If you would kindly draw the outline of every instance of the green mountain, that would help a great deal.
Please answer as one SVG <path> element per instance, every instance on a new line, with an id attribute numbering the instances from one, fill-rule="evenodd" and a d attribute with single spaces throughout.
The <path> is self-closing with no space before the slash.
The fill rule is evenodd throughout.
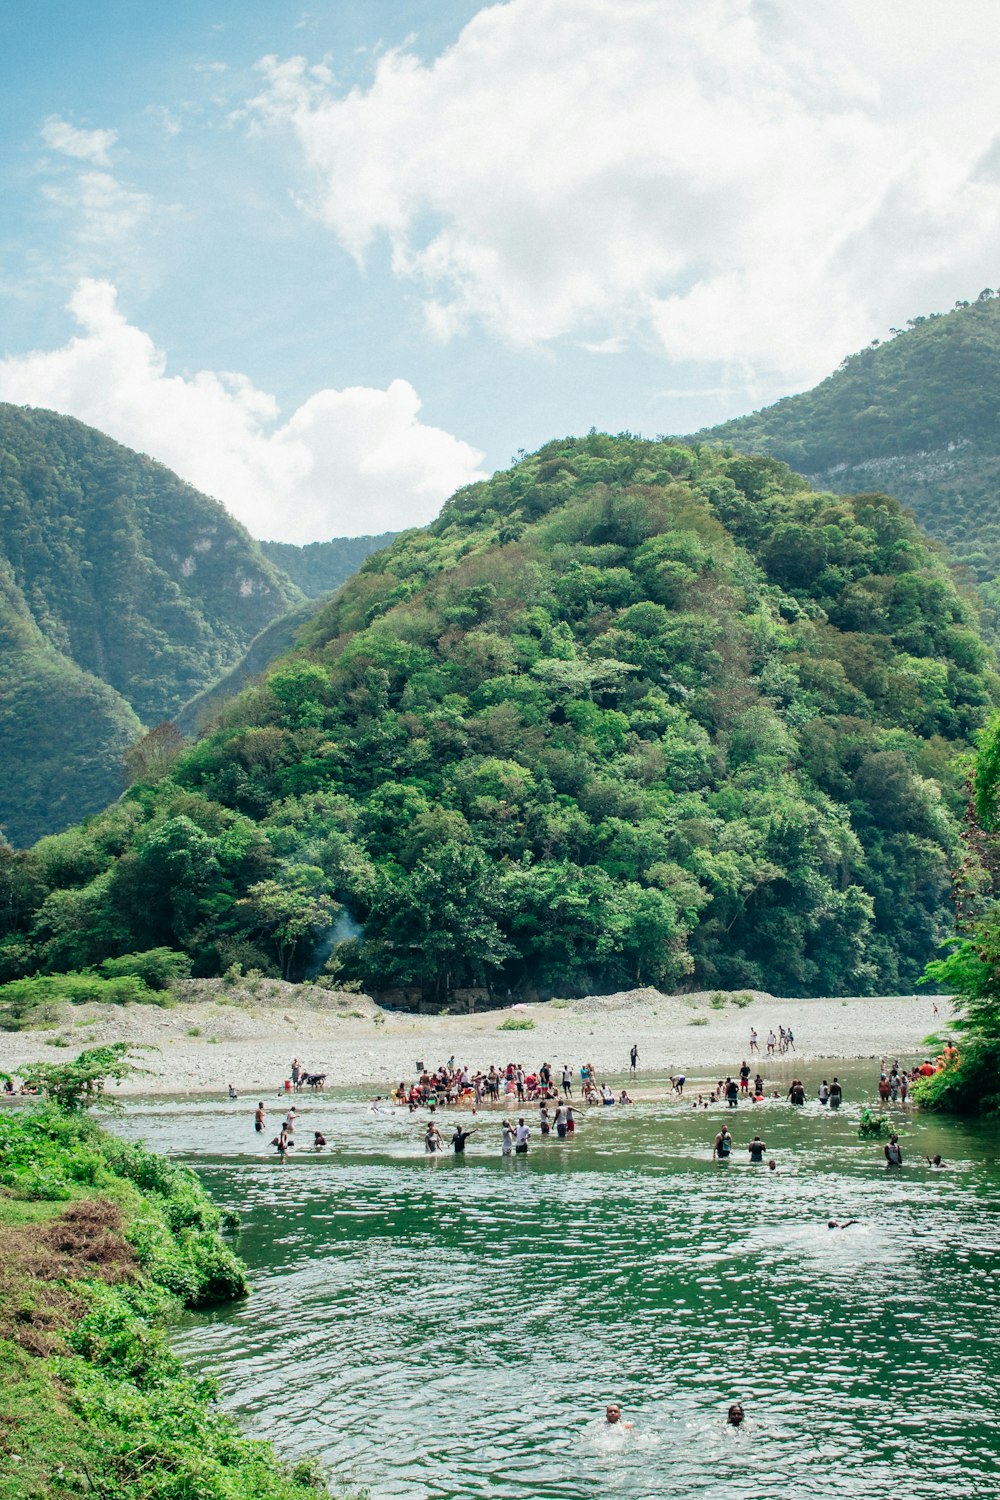
<path id="1" fill-rule="evenodd" d="M 301 601 L 301 593 L 219 503 L 202 495 L 162 466 L 69 417 L 42 410 L 0 404 L 0 827 L 21 844 L 112 801 L 122 791 L 121 750 L 141 729 L 163 720 L 233 665 L 266 624 Z"/>
<path id="2" fill-rule="evenodd" d="M 299 545 L 265 540 L 259 544 L 265 556 L 288 576 L 308 599 L 320 598 L 333 592 L 358 570 L 367 557 L 390 544 L 396 535 L 393 531 L 377 535 L 367 535 Z"/>
<path id="3" fill-rule="evenodd" d="M 188 951 L 203 975 L 245 964 L 295 978 L 325 968 L 377 991 L 405 987 L 436 998 L 468 984 L 542 995 L 638 983 L 758 986 L 788 994 L 906 991 L 951 925 L 949 879 L 963 797 L 953 760 L 999 700 L 992 655 L 939 553 L 891 498 L 819 495 L 777 460 L 597 434 L 552 443 L 507 471 L 457 493 L 431 527 L 403 534 L 364 566 L 299 633 L 299 647 L 225 708 L 215 730 L 86 824 L 0 859 L 0 974 L 59 971 L 161 946 Z M 359 938 L 336 943 L 349 917 L 364 927 Z"/>
<path id="4" fill-rule="evenodd" d="M 952 313 L 915 318 L 885 343 L 877 342 L 844 360 L 839 369 L 812 390 L 785 399 L 761 411 L 694 434 L 690 441 L 722 442 L 744 452 L 771 454 L 807 476 L 815 488 L 847 493 L 863 489 L 886 490 L 911 509 L 929 534 L 943 542 L 978 582 L 995 620 L 1000 602 L 1000 299 L 987 288 L 973 304 L 959 303 Z"/>

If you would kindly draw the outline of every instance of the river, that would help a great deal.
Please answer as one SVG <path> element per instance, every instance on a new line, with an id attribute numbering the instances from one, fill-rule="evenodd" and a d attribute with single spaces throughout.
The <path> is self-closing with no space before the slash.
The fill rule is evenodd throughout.
<path id="1" fill-rule="evenodd" d="M 225 1402 L 253 1433 L 274 1439 L 286 1454 L 316 1453 L 340 1483 L 367 1486 L 373 1500 L 570 1500 L 800 1497 L 998 1497 L 1000 1353 L 995 1333 L 1000 1197 L 1000 1130 L 897 1111 L 906 1163 L 890 1176 L 879 1144 L 858 1140 L 858 1112 L 872 1093 L 872 1065 L 802 1066 L 810 1092 L 835 1066 L 846 1086 L 842 1111 L 774 1103 L 694 1110 L 695 1079 L 680 1104 L 661 1098 L 612 1109 L 579 1107 L 576 1139 L 534 1138 L 527 1158 L 500 1159 L 498 1117 L 485 1120 L 463 1159 L 423 1157 L 423 1120 L 349 1095 L 299 1098 L 301 1147 L 285 1164 L 260 1150 L 250 1119 L 255 1101 L 151 1100 L 130 1104 L 123 1128 L 195 1167 L 216 1200 L 244 1215 L 237 1248 L 250 1266 L 255 1293 L 247 1302 L 184 1321 L 174 1345 L 191 1365 L 220 1375 Z M 738 1148 L 725 1166 L 710 1159 L 711 1141 L 725 1118 Z M 620 1400 L 633 1431 L 609 1434 L 600 1419 L 607 1401 Z M 759 1130 L 778 1169 L 750 1166 L 745 1144 Z M 725 1408 L 738 1399 L 748 1412 L 744 1430 L 726 1429 Z M 304 1146 L 319 1127 L 330 1147 L 317 1156 Z M 938 1150 L 947 1165 L 934 1172 L 923 1159 Z M 276 1126 L 285 1101 L 266 1101 Z M 828 1218 L 861 1222 L 830 1232 Z"/>

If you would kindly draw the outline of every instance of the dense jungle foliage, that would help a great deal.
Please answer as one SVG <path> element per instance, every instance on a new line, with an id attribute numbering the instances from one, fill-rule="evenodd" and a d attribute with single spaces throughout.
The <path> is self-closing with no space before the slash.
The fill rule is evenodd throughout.
<path id="1" fill-rule="evenodd" d="M 141 730 L 169 717 L 179 706 L 229 668 L 266 624 L 302 599 L 298 590 L 219 503 L 195 491 L 162 466 L 75 420 L 49 411 L 0 404 L 0 827 L 17 843 L 28 842 L 106 804 L 122 791 L 121 751 Z"/>
<path id="2" fill-rule="evenodd" d="M 169 1348 L 167 1324 L 184 1307 L 203 1307 L 247 1293 L 245 1268 L 218 1234 L 222 1217 L 192 1174 L 137 1146 L 108 1135 L 78 1110 L 36 1103 L 0 1111 L 0 1500 L 63 1500 L 87 1494 L 123 1500 L 226 1500 L 252 1496 L 264 1500 L 303 1500 L 327 1489 L 310 1461 L 286 1469 L 268 1444 L 246 1438 L 216 1404 L 217 1388 L 211 1379 L 188 1376 Z M 88 1053 L 62 1071 L 124 1071 L 113 1047 Z"/>
<path id="3" fill-rule="evenodd" d="M 766 409 L 698 433 L 695 439 L 728 443 L 742 451 L 772 454 L 808 476 L 815 487 L 839 491 L 880 488 L 912 508 L 923 527 L 951 550 L 981 584 L 995 625 L 1000 598 L 1000 506 L 996 503 L 1000 484 L 1000 298 L 987 288 L 974 303 L 959 303 L 951 313 L 914 318 L 887 342 L 878 342 L 846 359 L 838 370 L 810 391 L 784 399 Z"/>
<path id="4" fill-rule="evenodd" d="M 954 889 L 957 912 L 957 933 L 946 956 L 930 963 L 924 980 L 939 992 L 954 995 L 957 1018 L 953 1027 L 959 1034 L 958 1056 L 921 1083 L 916 1096 L 924 1107 L 958 1113 L 1000 1115 L 1000 718 L 994 718 L 979 737 L 971 778 L 972 794 L 962 833 L 962 854 L 955 871 Z"/>
<path id="5" fill-rule="evenodd" d="M 550 444 L 509 470 L 457 493 L 435 523 L 374 556 L 303 631 L 300 648 L 227 707 L 216 729 L 174 760 L 167 776 L 134 785 L 117 806 L 25 853 L 2 856 L 0 978 L 88 968 L 111 956 L 164 947 L 189 953 L 199 974 L 243 964 L 294 978 L 312 974 L 328 955 L 340 906 L 364 927 L 362 938 L 337 943 L 327 970 L 374 990 L 412 984 L 431 997 L 463 984 L 548 994 L 638 983 L 765 987 L 792 994 L 908 991 L 950 926 L 949 875 L 963 798 L 951 762 L 998 701 L 992 656 L 940 557 L 892 499 L 817 495 L 781 463 L 597 433 Z"/>

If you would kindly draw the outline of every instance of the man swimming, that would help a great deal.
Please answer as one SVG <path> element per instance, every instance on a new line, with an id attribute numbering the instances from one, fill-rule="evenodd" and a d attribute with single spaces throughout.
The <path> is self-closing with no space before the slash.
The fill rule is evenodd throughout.
<path id="1" fill-rule="evenodd" d="M 729 1406 L 727 1417 L 727 1425 L 738 1428 L 742 1425 L 745 1419 L 745 1413 L 742 1404 L 737 1402 Z"/>
<path id="2" fill-rule="evenodd" d="M 633 1428 L 634 1424 L 630 1422 L 623 1421 L 620 1405 L 616 1403 L 611 1403 L 606 1407 L 605 1420 L 606 1425 L 610 1427 L 616 1427 L 620 1429 L 629 1430 Z"/>

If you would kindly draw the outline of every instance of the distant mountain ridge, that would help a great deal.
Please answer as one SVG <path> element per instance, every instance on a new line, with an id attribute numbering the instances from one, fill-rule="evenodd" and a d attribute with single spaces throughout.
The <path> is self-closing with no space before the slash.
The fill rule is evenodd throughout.
<path id="1" fill-rule="evenodd" d="M 948 547 L 954 558 L 968 569 L 995 615 L 1000 605 L 1000 344 L 1000 297 L 987 287 L 973 303 L 960 302 L 952 312 L 914 318 L 887 342 L 877 342 L 844 360 L 839 369 L 810 391 L 786 398 L 758 412 L 693 433 L 688 441 L 723 443 L 739 451 L 771 455 L 804 474 L 815 488 L 844 494 L 875 489 L 892 494 L 911 509 L 927 532 Z"/>
<path id="2" fill-rule="evenodd" d="M 309 584 L 303 589 L 223 507 L 147 456 L 137 453 L 76 419 L 46 410 L 0 404 L 0 827 L 14 843 L 28 843 L 108 804 L 122 791 L 121 755 L 132 741 L 233 670 L 266 627 L 303 606 L 309 593 L 330 593 L 382 539 L 359 539 L 321 544 L 297 567 L 302 549 L 269 543 Z"/>
<path id="3" fill-rule="evenodd" d="M 392 543 L 398 533 L 386 532 L 382 534 L 340 538 L 301 545 L 264 540 L 259 544 L 265 556 L 288 576 L 307 598 L 314 599 L 330 594 L 358 570 L 367 557 Z"/>

